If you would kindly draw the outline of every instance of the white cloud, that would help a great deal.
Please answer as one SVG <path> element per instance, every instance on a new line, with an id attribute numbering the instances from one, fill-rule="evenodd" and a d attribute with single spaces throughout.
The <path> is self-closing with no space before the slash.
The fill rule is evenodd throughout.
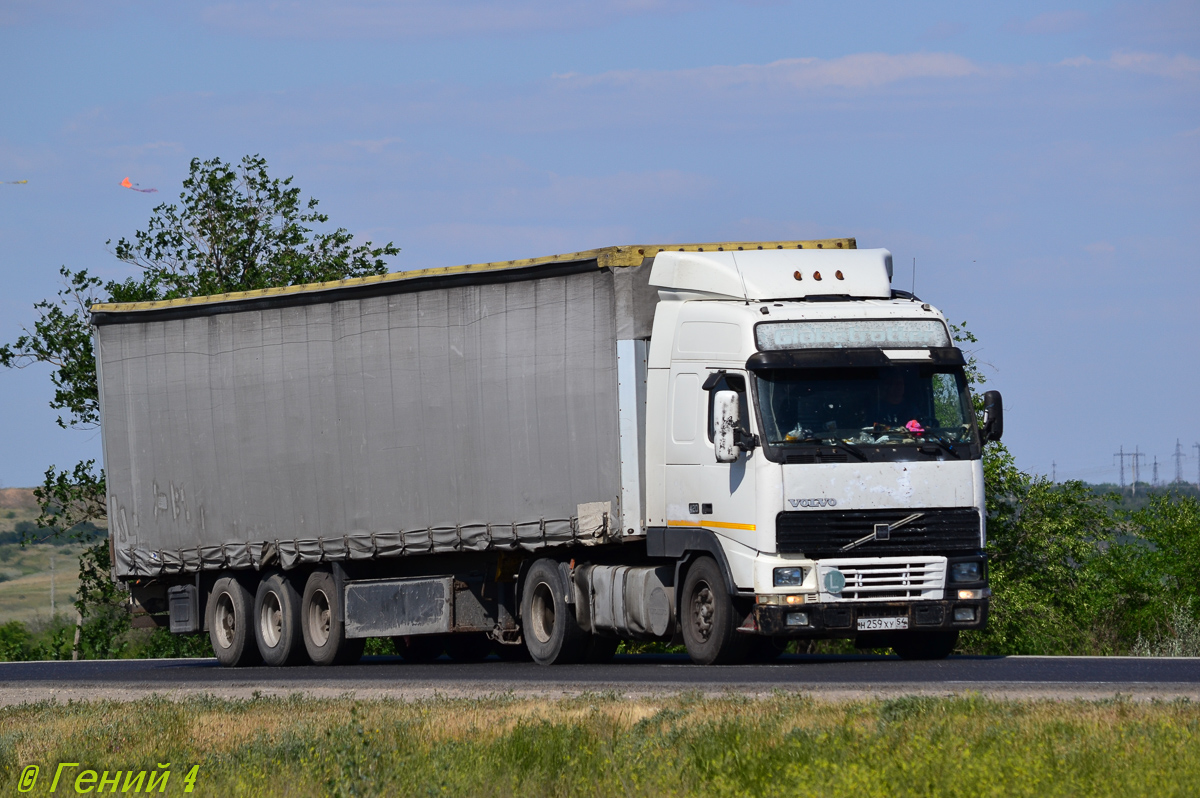
<path id="1" fill-rule="evenodd" d="M 919 53 L 906 54 L 866 53 L 849 55 L 834 59 L 804 58 L 785 59 L 766 64 L 720 65 L 672 71 L 614 71 L 585 77 L 574 73 L 555 76 L 564 84 L 580 87 L 599 85 L 620 87 L 666 88 L 673 84 L 701 87 L 711 90 L 757 86 L 802 90 L 830 88 L 874 88 L 902 81 L 925 78 L 959 78 L 982 73 L 983 69 L 965 57 L 951 53 Z"/>
<path id="2" fill-rule="evenodd" d="M 1200 75 L 1200 60 L 1183 54 L 1168 56 L 1163 54 L 1129 51 L 1117 51 L 1109 59 L 1097 61 L 1086 56 L 1080 56 L 1064 59 L 1058 65 L 1079 68 L 1099 66 L 1125 71 L 1177 79 L 1191 78 Z"/>
<path id="3" fill-rule="evenodd" d="M 1200 74 L 1200 60 L 1184 55 L 1167 56 L 1159 54 L 1124 51 L 1114 54 L 1109 63 L 1115 68 L 1164 77 L 1179 78 L 1190 77 Z"/>

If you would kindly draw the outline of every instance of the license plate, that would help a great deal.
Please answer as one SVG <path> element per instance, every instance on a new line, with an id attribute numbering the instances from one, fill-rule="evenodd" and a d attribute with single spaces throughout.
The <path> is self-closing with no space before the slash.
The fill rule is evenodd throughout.
<path id="1" fill-rule="evenodd" d="M 889 630 L 901 630 L 909 628 L 909 621 L 908 617 L 887 617 L 883 618 L 859 618 L 857 621 L 857 630 L 862 631 Z"/>

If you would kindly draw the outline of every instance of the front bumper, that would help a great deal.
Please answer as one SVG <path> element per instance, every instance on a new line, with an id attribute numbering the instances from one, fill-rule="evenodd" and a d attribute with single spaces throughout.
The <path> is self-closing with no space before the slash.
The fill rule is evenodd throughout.
<path id="1" fill-rule="evenodd" d="M 740 630 L 775 637 L 816 638 L 854 637 L 875 632 L 859 631 L 858 618 L 907 617 L 909 631 L 983 630 L 986 626 L 989 603 L 987 598 L 976 600 L 948 600 L 901 602 L 843 602 L 819 603 L 789 606 L 756 604 L 752 612 L 756 629 L 749 629 L 747 624 Z M 969 621 L 955 621 L 955 610 L 973 608 L 974 619 Z M 793 625 L 788 623 L 788 616 L 803 612 L 807 621 L 806 625 Z"/>

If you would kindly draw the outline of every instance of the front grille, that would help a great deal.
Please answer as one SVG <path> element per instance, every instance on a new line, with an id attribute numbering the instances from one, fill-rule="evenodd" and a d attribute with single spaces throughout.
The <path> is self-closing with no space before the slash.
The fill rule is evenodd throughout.
<path id="1" fill-rule="evenodd" d="M 875 601 L 924 599 L 940 601 L 943 597 L 947 562 L 945 558 L 933 557 L 911 562 L 898 558 L 881 558 L 873 561 L 851 560 L 821 560 L 818 566 L 818 585 L 826 585 L 825 574 L 835 569 L 841 572 L 845 580 L 845 587 L 838 593 L 821 592 L 821 601 Z"/>
<path id="2" fill-rule="evenodd" d="M 782 554 L 801 554 L 814 559 L 833 557 L 888 557 L 978 551 L 980 547 L 980 517 L 976 508 L 915 508 L 876 510 L 832 510 L 828 509 L 782 512 L 777 515 L 776 524 L 777 551 Z M 876 524 L 893 524 L 914 513 L 923 513 L 922 517 L 891 531 L 889 540 L 870 540 L 848 551 L 841 550 L 844 546 L 872 534 Z"/>

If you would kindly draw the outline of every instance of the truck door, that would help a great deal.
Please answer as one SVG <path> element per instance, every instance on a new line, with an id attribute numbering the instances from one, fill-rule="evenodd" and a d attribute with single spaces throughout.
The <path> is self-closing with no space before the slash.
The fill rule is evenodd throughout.
<path id="1" fill-rule="evenodd" d="M 672 366 L 669 397 L 670 421 L 667 431 L 666 460 L 667 522 L 669 526 L 701 527 L 749 546 L 755 546 L 755 500 L 754 469 L 748 458 L 755 456 L 742 452 L 734 463 L 717 463 L 713 441 L 713 395 L 716 390 L 733 390 L 739 392 L 742 425 L 748 430 L 753 430 L 746 390 L 747 381 L 744 372 L 712 370 L 699 365 L 681 364 Z"/>

